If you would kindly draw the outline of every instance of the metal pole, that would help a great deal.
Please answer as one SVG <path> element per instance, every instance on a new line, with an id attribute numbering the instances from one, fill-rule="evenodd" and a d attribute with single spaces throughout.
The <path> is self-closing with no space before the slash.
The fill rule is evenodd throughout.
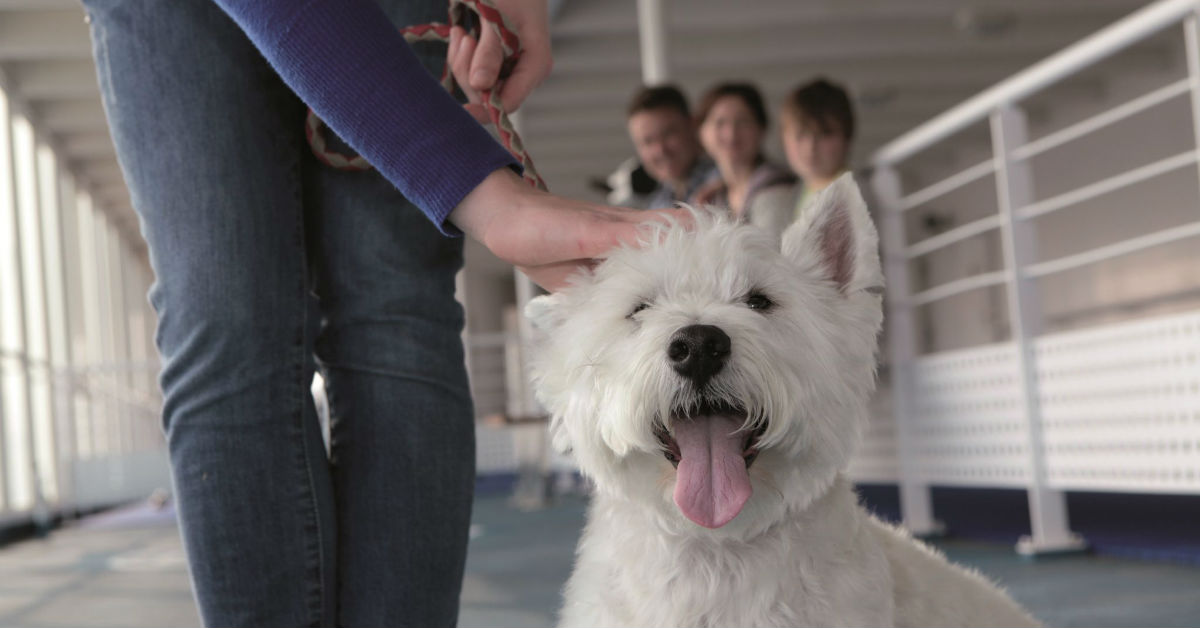
<path id="1" fill-rule="evenodd" d="M 1183 21 L 1186 61 L 1190 86 L 1190 101 L 1192 113 L 1194 138 L 1194 148 L 1200 152 L 1200 8 L 1193 10 L 1192 14 Z"/>
<path id="2" fill-rule="evenodd" d="M 18 160 L 16 141 L 10 130 L 9 153 L 11 185 L 11 196 L 13 211 L 12 222 L 17 290 L 19 296 L 18 313 L 18 325 L 21 341 L 20 359 L 25 401 L 26 442 L 30 477 L 28 482 L 33 498 L 33 516 L 36 524 L 43 525 L 48 516 L 41 488 L 41 477 L 35 444 L 34 404 L 28 326 L 28 316 L 26 308 L 28 294 L 24 273 L 25 262 L 21 234 L 21 202 L 19 190 L 20 183 L 16 167 Z M 35 207 L 29 208 L 37 218 L 36 200 L 37 196 L 35 170 L 33 195 Z M 0 122 L 11 126 L 12 115 Z M 32 139 L 32 125 L 29 129 Z"/>
<path id="3" fill-rule="evenodd" d="M 53 483 L 55 498 L 61 506 L 61 494 L 59 490 L 60 466 L 57 459 L 58 443 L 58 431 L 56 427 L 60 415 L 57 408 L 54 356 L 55 340 L 51 314 L 49 277 L 47 268 L 49 257 L 46 241 L 45 221 L 51 212 L 57 212 L 59 199 L 56 193 L 57 185 L 43 187 L 43 177 L 52 177 L 57 181 L 57 172 L 52 169 L 45 173 L 43 167 L 50 164 L 43 162 L 42 155 L 38 154 L 33 161 L 35 169 L 35 181 L 38 187 L 38 214 L 35 227 L 37 241 L 41 257 L 37 260 L 41 286 L 43 325 L 45 337 L 45 374 L 49 404 L 48 410 L 50 414 L 45 428 L 48 432 L 53 460 L 47 461 L 48 467 L 53 470 Z M 32 434 L 35 454 L 37 438 Z"/>
<path id="4" fill-rule="evenodd" d="M 1024 268 L 1035 260 L 1035 236 L 1030 222 L 1016 215 L 1015 211 L 1029 204 L 1033 197 L 1031 172 L 1028 162 L 1012 160 L 1012 150 L 1027 143 L 1027 124 L 1023 112 L 1012 106 L 1004 106 L 991 115 L 991 131 L 996 170 L 996 181 L 1004 258 L 1011 334 L 1016 353 L 1020 398 L 1018 406 L 1025 420 L 1028 456 L 1027 481 L 1032 535 L 1019 539 L 1017 552 L 1027 555 L 1081 550 L 1086 546 L 1081 537 L 1070 532 L 1065 493 L 1046 487 L 1046 468 L 1035 347 L 1035 341 L 1041 332 L 1042 314 L 1034 280 L 1025 275 Z"/>
<path id="5" fill-rule="evenodd" d="M 115 375 L 119 386 L 127 396 L 133 396 L 133 360 L 130 339 L 130 318 L 127 263 L 129 257 L 123 232 L 119 229 L 114 228 L 116 246 L 113 252 L 117 268 L 114 279 L 118 284 L 112 292 L 117 297 L 116 336 L 115 356 L 118 364 L 123 362 L 126 366 L 123 372 L 119 372 Z M 135 408 L 127 400 L 121 402 L 126 425 L 124 430 L 128 446 L 128 451 L 135 452 L 139 450 L 138 435 L 140 422 Z"/>
<path id="6" fill-rule="evenodd" d="M 667 39 L 665 27 L 665 19 L 664 0 L 637 0 L 640 50 L 643 83 L 647 85 L 661 84 L 669 80 L 669 74 L 667 52 Z"/>
<path id="7" fill-rule="evenodd" d="M 4 386 L 5 359 L 0 352 L 0 457 L 7 459 L 8 457 L 6 438 L 7 425 L 6 420 Z M 9 510 L 9 492 L 6 478 L 7 474 L 7 465 L 0 460 L 0 515 Z"/>
<path id="8" fill-rule="evenodd" d="M 882 244 L 885 264 L 887 316 L 893 411 L 897 441 L 901 516 L 904 526 L 917 536 L 931 536 L 941 534 L 945 527 L 933 517 L 930 487 L 920 476 L 915 466 L 916 453 L 912 433 L 916 414 L 914 373 L 916 353 L 914 307 L 909 301 L 911 291 L 902 212 L 900 208 L 900 182 L 894 168 L 889 165 L 877 165 L 871 182 L 880 206 Z"/>
<path id="9" fill-rule="evenodd" d="M 4 388 L 6 358 L 2 344 L 0 344 L 0 513 L 6 512 L 10 506 L 10 499 L 8 481 L 8 467 L 7 462 L 10 458 L 7 441 L 7 423 Z M 5 86 L 2 71 L 0 71 L 0 156 L 6 154 L 11 155 L 11 130 L 9 108 L 4 90 Z M 15 191 L 10 189 L 7 195 L 9 201 L 7 205 L 15 215 Z M 5 199 L 0 198 L 0 219 L 3 219 L 2 210 L 6 205 Z M 0 309 L 0 315 L 4 315 L 4 310 Z"/>

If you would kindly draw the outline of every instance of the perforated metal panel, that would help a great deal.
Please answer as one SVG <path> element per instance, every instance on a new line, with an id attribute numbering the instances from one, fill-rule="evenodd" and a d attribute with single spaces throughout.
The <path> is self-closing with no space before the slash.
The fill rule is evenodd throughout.
<path id="1" fill-rule="evenodd" d="M 1011 344 L 985 346 L 922 357 L 917 361 L 915 374 L 915 414 L 912 424 L 912 466 L 916 479 L 933 484 L 1002 487 L 1023 487 L 1027 477 L 1026 430 L 1021 414 L 1015 351 Z"/>
<path id="2" fill-rule="evenodd" d="M 1200 493 L 1200 311 L 1043 337 L 1035 344 L 1040 384 L 1048 485 L 1065 489 Z"/>

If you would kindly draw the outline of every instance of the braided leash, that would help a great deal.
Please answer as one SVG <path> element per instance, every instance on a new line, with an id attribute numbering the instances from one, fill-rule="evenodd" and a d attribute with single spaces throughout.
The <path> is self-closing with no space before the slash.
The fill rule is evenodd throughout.
<path id="1" fill-rule="evenodd" d="M 519 38 L 507 23 L 503 15 L 487 0 L 450 0 L 449 24 L 435 23 L 406 27 L 399 30 L 408 42 L 429 41 L 448 42 L 451 28 L 460 25 L 470 33 L 478 33 L 477 28 L 492 28 L 497 32 L 504 52 L 504 61 L 500 74 L 501 80 L 506 77 L 521 55 Z M 493 88 L 481 92 L 482 105 L 492 123 L 496 127 L 501 142 L 518 160 L 524 168 L 523 178 L 537 189 L 546 190 L 546 185 L 537 172 L 514 126 L 501 105 L 499 81 Z M 360 155 L 344 155 L 329 148 L 324 136 L 324 124 L 310 108 L 306 116 L 305 131 L 307 140 L 314 154 L 321 162 L 336 169 L 350 171 L 365 171 L 373 167 Z M 441 79 L 442 87 L 453 93 L 455 82 L 449 67 L 444 67 Z"/>

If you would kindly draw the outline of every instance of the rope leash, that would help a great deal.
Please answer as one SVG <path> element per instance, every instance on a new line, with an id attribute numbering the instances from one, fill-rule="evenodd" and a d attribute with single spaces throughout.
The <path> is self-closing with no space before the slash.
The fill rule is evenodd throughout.
<path id="1" fill-rule="evenodd" d="M 482 105 L 492 123 L 496 128 L 502 144 L 524 167 L 523 178 L 537 189 L 546 190 L 546 185 L 539 175 L 514 126 L 502 107 L 499 88 L 521 55 L 520 40 L 502 14 L 487 0 L 450 0 L 449 24 L 434 23 L 411 26 L 399 29 L 409 43 L 421 41 L 448 42 L 451 28 L 461 25 L 467 32 L 478 36 L 482 28 L 492 28 L 498 34 L 504 53 L 504 60 L 500 73 L 500 80 L 492 89 L 481 91 Z M 323 163 L 336 169 L 348 171 L 364 171 L 373 168 L 362 156 L 341 154 L 329 148 L 324 135 L 325 125 L 310 108 L 307 114 L 305 125 L 306 138 L 315 156 Z M 455 85 L 453 75 L 448 66 L 443 68 L 440 82 L 444 88 L 453 93 Z"/>

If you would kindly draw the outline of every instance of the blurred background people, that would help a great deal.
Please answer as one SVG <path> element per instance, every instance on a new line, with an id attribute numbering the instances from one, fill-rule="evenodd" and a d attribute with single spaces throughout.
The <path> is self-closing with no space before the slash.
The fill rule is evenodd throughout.
<path id="1" fill-rule="evenodd" d="M 767 114 L 760 91 L 750 83 L 729 83 L 717 84 L 704 95 L 698 111 L 697 120 L 701 144 L 717 166 L 717 175 L 694 196 L 696 203 L 724 205 L 739 219 L 779 232 L 790 222 L 794 214 L 794 176 L 784 168 L 766 160 L 763 151 L 763 142 L 768 125 Z"/>
<path id="2" fill-rule="evenodd" d="M 793 219 L 799 219 L 814 197 L 848 169 L 849 151 L 855 128 L 853 107 L 845 89 L 823 78 L 818 78 L 794 88 L 783 103 L 780 126 L 784 151 L 790 168 L 801 179 L 797 186 Z"/>
<path id="3" fill-rule="evenodd" d="M 632 98 L 627 110 L 628 130 L 639 159 L 646 172 L 659 183 L 657 188 L 650 193 L 645 206 L 650 209 L 673 207 L 674 203 L 688 200 L 709 177 L 712 171 L 712 163 L 701 153 L 686 98 L 676 86 L 661 85 L 641 88 Z"/>

